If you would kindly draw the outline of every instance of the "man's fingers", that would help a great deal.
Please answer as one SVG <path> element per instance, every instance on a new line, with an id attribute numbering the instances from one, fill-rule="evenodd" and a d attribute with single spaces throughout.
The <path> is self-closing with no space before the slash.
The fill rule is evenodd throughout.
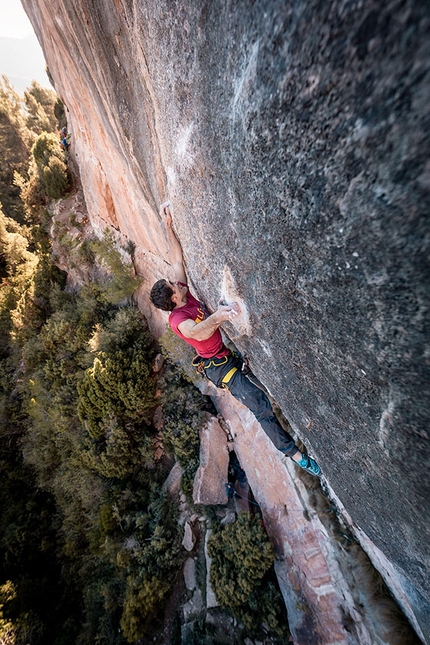
<path id="1" fill-rule="evenodd" d="M 233 303 L 229 305 L 228 304 L 225 308 L 225 312 L 228 314 L 228 318 L 231 319 L 235 317 L 240 314 L 241 311 L 239 306 L 237 303 Z"/>
<path id="2" fill-rule="evenodd" d="M 159 208 L 159 214 L 162 219 L 167 223 L 171 218 L 170 207 L 171 206 L 170 202 L 166 202 L 162 204 L 161 204 Z"/>
<path id="3" fill-rule="evenodd" d="M 167 201 L 163 203 L 159 206 L 159 211 L 160 213 L 165 212 L 165 209 L 168 208 L 170 209 L 171 205 L 171 202 L 169 201 Z"/>

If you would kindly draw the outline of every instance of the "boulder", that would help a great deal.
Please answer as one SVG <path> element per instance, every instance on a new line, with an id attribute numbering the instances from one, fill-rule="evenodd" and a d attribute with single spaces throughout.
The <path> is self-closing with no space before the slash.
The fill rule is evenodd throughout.
<path id="1" fill-rule="evenodd" d="M 210 579 L 210 569 L 212 560 L 208 554 L 207 545 L 209 538 L 212 533 L 211 529 L 208 529 L 205 536 L 205 547 L 206 569 L 207 573 L 206 582 L 206 605 L 207 609 L 219 606 L 214 592 L 211 586 Z"/>
<path id="2" fill-rule="evenodd" d="M 193 500 L 195 504 L 211 505 L 222 504 L 226 504 L 228 500 L 225 489 L 225 485 L 227 481 L 228 459 L 227 440 L 226 435 L 219 423 L 216 417 L 211 417 L 202 429 L 200 433 L 200 464 L 194 480 L 193 495 Z"/>
<path id="3" fill-rule="evenodd" d="M 188 590 L 193 591 L 196 587 L 196 561 L 192 558 L 188 558 L 184 564 L 184 575 L 185 585 Z"/>
<path id="4" fill-rule="evenodd" d="M 183 606 L 183 613 L 185 622 L 187 622 L 192 618 L 198 616 L 201 612 L 203 608 L 203 602 L 201 593 L 199 589 L 196 589 L 193 594 L 192 598 Z"/>
<path id="5" fill-rule="evenodd" d="M 181 479 L 183 472 L 181 467 L 178 462 L 176 462 L 170 472 L 166 480 L 165 484 L 164 484 L 168 491 L 171 496 L 179 495 Z"/>
<path id="6" fill-rule="evenodd" d="M 189 522 L 185 522 L 184 532 L 184 536 L 182 542 L 183 547 L 188 551 L 192 551 L 194 547 L 195 543 L 195 537 Z"/>

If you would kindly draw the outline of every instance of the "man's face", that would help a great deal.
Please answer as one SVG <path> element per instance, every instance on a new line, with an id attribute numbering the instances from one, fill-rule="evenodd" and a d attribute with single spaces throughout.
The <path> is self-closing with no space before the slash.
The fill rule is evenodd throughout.
<path id="1" fill-rule="evenodd" d="M 176 296 L 178 301 L 182 301 L 184 297 L 188 291 L 188 287 L 186 285 L 182 285 L 178 282 L 173 282 L 169 280 L 167 281 L 173 292 L 172 297 Z"/>

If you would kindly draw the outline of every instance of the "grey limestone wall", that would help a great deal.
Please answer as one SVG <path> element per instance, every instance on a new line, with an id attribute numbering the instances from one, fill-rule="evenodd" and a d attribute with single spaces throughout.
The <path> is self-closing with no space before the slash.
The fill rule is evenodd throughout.
<path id="1" fill-rule="evenodd" d="M 161 44 L 147 54 L 161 107 L 167 186 L 175 207 L 177 229 L 185 249 L 189 273 L 200 293 L 214 308 L 226 276 L 249 309 L 249 329 L 235 341 L 250 357 L 254 370 L 272 392 L 295 429 L 319 459 L 327 477 L 356 522 L 428 599 L 429 515 L 428 489 L 429 329 L 429 88 L 429 11 L 424 2 L 306 2 L 145 3 L 140 17 L 150 39 Z"/>

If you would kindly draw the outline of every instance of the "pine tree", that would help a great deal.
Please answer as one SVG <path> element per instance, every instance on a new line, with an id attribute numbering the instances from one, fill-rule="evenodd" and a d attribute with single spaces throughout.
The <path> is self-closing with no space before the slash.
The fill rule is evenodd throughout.
<path id="1" fill-rule="evenodd" d="M 222 606 L 237 609 L 247 604 L 251 595 L 275 560 L 273 550 L 259 517 L 253 517 L 248 513 L 241 513 L 235 523 L 216 529 L 208 541 L 208 552 L 212 560 L 210 575 L 210 580 L 218 601 Z"/>
<path id="2" fill-rule="evenodd" d="M 87 428 L 90 435 L 95 439 L 105 436 L 112 419 L 116 418 L 125 422 L 149 422 L 154 404 L 154 381 L 145 354 L 141 349 L 132 349 L 126 350 L 119 350 L 109 354 L 100 352 L 94 360 L 93 366 L 87 370 L 83 379 L 78 386 L 79 397 L 78 414 L 83 425 Z"/>
<path id="3" fill-rule="evenodd" d="M 57 127 L 57 119 L 55 113 L 55 106 L 57 102 L 57 96 L 54 91 L 42 87 L 37 82 L 33 80 L 29 88 L 24 93 L 24 99 L 27 110 L 27 114 L 26 125 L 29 130 L 37 134 L 44 132 L 54 132 Z"/>
<path id="4" fill-rule="evenodd" d="M 6 77 L 2 76 L 0 84 L 0 201 L 7 215 L 22 223 L 24 219 L 23 207 L 19 197 L 19 188 L 15 186 L 13 180 L 15 171 L 23 173 L 28 164 L 32 139 L 25 125 L 25 116 L 22 110 L 21 98 L 14 90 Z"/>
<path id="5" fill-rule="evenodd" d="M 57 137 L 53 134 L 42 132 L 37 138 L 32 148 L 32 154 L 38 170 L 39 176 L 47 196 L 53 199 L 58 199 L 65 195 L 70 185 L 70 179 L 64 157 L 64 154 L 59 147 L 59 143 Z"/>
<path id="6" fill-rule="evenodd" d="M 132 259 L 128 262 L 124 259 L 124 255 L 116 247 L 112 234 L 106 229 L 102 240 L 95 240 L 91 242 L 91 248 L 101 261 L 109 270 L 109 278 L 102 289 L 102 295 L 106 302 L 113 304 L 119 304 L 124 301 L 127 301 L 142 284 L 142 278 L 135 275 Z"/>
<path id="7" fill-rule="evenodd" d="M 121 622 L 121 627 L 128 642 L 133 643 L 143 635 L 151 625 L 151 623 L 158 613 L 159 607 L 166 593 L 169 588 L 169 584 L 155 577 L 149 578 L 144 577 L 140 583 L 131 577 L 128 580 L 128 585 Z"/>

